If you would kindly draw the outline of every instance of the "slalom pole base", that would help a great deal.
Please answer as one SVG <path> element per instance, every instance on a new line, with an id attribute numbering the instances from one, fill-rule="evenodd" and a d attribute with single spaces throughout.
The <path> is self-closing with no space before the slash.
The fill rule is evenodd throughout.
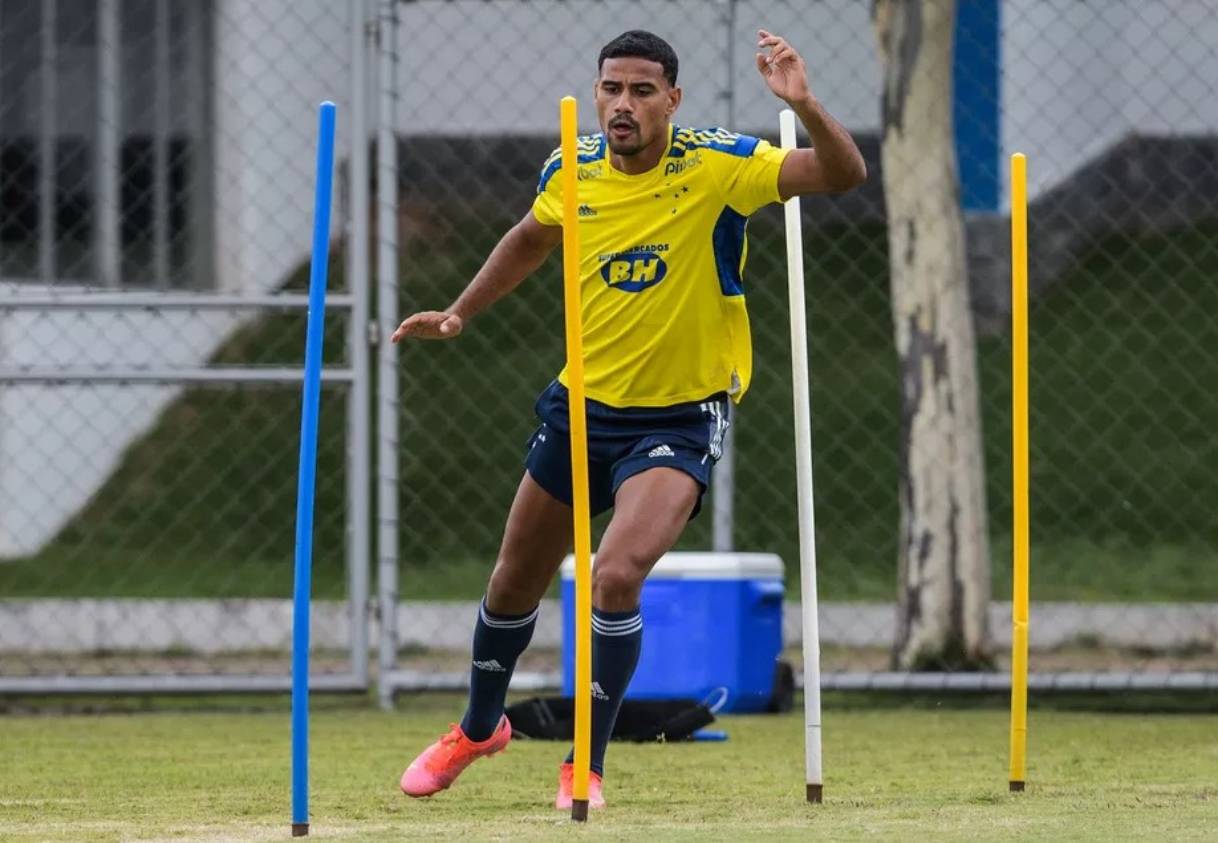
<path id="1" fill-rule="evenodd" d="M 1013 780 L 1009 782 L 1009 791 L 1013 793 L 1018 792 L 1025 792 L 1025 781 L 1015 781 Z"/>
<path id="2" fill-rule="evenodd" d="M 823 801 L 823 784 L 812 784 L 810 783 L 806 785 L 806 799 L 808 803 L 815 804 L 821 804 Z"/>
<path id="3" fill-rule="evenodd" d="M 588 818 L 589 804 L 588 800 L 573 799 L 572 803 L 571 814 L 571 820 L 578 822 L 586 822 Z"/>
<path id="4" fill-rule="evenodd" d="M 301 837 L 309 835 L 309 823 L 305 822 L 306 823 L 293 823 L 291 831 L 292 837 Z"/>

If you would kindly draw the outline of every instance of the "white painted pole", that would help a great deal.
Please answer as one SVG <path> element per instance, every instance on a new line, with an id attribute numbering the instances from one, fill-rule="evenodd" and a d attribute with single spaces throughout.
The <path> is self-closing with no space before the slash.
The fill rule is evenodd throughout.
<path id="1" fill-rule="evenodd" d="M 794 411 L 803 640 L 806 785 L 806 797 L 809 802 L 821 803 L 823 788 L 821 735 L 820 660 L 817 596 L 809 372 L 802 241 L 799 198 L 793 196 L 784 205 L 786 237 Z M 780 114 L 780 138 L 782 148 L 796 148 L 795 116 L 792 110 L 784 109 Z"/>

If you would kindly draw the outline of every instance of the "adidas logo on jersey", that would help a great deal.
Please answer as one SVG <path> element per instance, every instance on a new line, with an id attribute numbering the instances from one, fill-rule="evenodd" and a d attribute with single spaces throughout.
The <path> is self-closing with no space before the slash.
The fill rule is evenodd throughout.
<path id="1" fill-rule="evenodd" d="M 592 682 L 592 698 L 604 701 L 608 701 L 610 697 L 603 689 L 598 682 Z"/>
<path id="2" fill-rule="evenodd" d="M 578 215 L 581 217 L 592 217 L 597 215 L 597 211 L 587 204 L 581 204 L 578 208 Z"/>
<path id="3" fill-rule="evenodd" d="M 649 458 L 668 457 L 675 457 L 674 451 L 666 444 L 662 444 L 650 450 L 648 454 Z"/>
<path id="4" fill-rule="evenodd" d="M 475 668 L 489 672 L 506 672 L 506 670 L 496 659 L 482 661 L 474 660 L 472 663 Z"/>

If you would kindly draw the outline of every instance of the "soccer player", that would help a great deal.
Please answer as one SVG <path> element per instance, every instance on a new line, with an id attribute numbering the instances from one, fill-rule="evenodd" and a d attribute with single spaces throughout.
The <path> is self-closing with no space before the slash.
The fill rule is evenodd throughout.
<path id="1" fill-rule="evenodd" d="M 812 147 L 789 151 L 726 130 L 682 128 L 670 122 L 682 100 L 676 55 L 668 43 L 647 31 L 627 31 L 600 50 L 594 93 L 601 132 L 578 139 L 579 223 L 591 508 L 593 515 L 614 509 L 596 553 L 593 575 L 593 663 L 590 807 L 602 807 L 605 748 L 639 656 L 643 623 L 638 606 L 644 579 L 700 508 L 727 426 L 727 399 L 739 401 L 750 385 L 751 345 L 742 279 L 746 219 L 760 207 L 798 195 L 849 190 L 865 180 L 865 163 L 855 143 L 811 93 L 803 59 L 783 38 L 761 30 L 756 65 L 770 91 L 794 110 L 811 136 Z M 428 796 L 448 787 L 471 762 L 506 748 L 512 732 L 503 706 L 513 668 L 532 637 L 540 600 L 573 543 L 573 524 L 566 370 L 541 393 L 535 408 L 539 419 L 474 631 L 470 695 L 462 722 L 421 753 L 401 776 L 401 789 L 410 796 Z M 447 310 L 416 313 L 402 322 L 391 339 L 455 339 L 470 320 L 517 287 L 561 242 L 561 154 L 556 150 L 543 165 L 532 210 L 502 238 L 467 288 Z M 571 806 L 571 755 L 560 767 L 557 809 Z"/>

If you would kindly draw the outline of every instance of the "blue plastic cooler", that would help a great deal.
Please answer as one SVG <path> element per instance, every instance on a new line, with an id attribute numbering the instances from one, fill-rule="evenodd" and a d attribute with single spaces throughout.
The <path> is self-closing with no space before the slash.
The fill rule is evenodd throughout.
<path id="1" fill-rule="evenodd" d="M 782 649 L 783 564 L 775 554 L 671 552 L 660 560 L 642 589 L 641 610 L 644 622 L 642 654 L 626 698 L 639 699 L 687 698 L 725 700 L 719 712 L 754 712 L 766 710 L 774 689 L 776 664 Z M 574 686 L 574 563 L 570 556 L 562 566 L 563 646 L 563 692 L 571 696 Z"/>

